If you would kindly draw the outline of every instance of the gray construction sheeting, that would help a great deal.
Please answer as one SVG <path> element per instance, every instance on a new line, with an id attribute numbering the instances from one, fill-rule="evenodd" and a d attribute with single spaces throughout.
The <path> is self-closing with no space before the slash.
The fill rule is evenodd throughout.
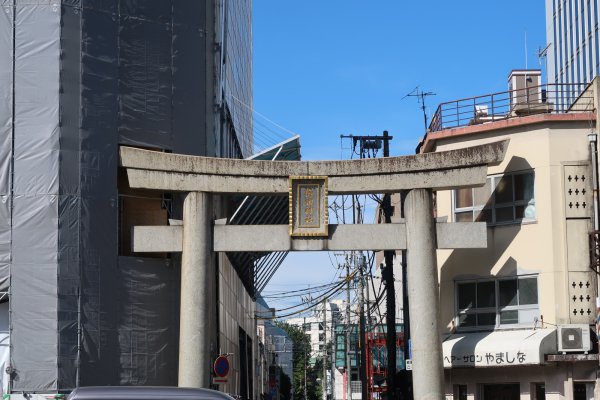
<path id="1" fill-rule="evenodd" d="M 12 1 L 4 3 L 0 10 L 0 56 L 0 102 L 0 292 L 7 291 L 9 282 L 10 245 L 11 239 L 11 176 L 12 154 L 12 134 L 13 124 L 12 111 L 13 103 L 12 99 L 13 89 L 13 10 Z"/>
<path id="2" fill-rule="evenodd" d="M 59 182 L 60 190 L 58 210 L 58 230 L 59 234 L 58 253 L 58 333 L 59 342 L 58 353 L 58 374 L 59 388 L 75 386 L 77 374 L 76 365 L 78 357 L 78 330 L 80 275 L 81 258 L 80 253 L 80 221 L 80 196 L 79 189 L 80 175 L 80 150 L 79 132 L 81 108 L 81 81 L 80 49 L 82 45 L 81 36 L 81 13 L 79 9 L 65 6 L 62 11 L 61 38 L 61 85 L 60 96 L 61 112 Z"/>
<path id="3" fill-rule="evenodd" d="M 121 308 L 119 321 L 117 327 L 120 358 L 120 371 L 119 384 L 148 385 L 172 385 L 177 379 L 177 369 L 172 367 L 178 351 L 179 276 L 174 270 L 170 260 L 126 257 L 119 257 L 119 280 L 120 290 L 116 293 Z"/>
<path id="4" fill-rule="evenodd" d="M 5 2 L 0 9 L 0 119 L 0 196 L 4 196 L 10 194 L 10 173 L 12 146 L 12 109 L 13 103 L 12 99 L 13 87 L 13 9 L 10 2 Z M 5 220 L 0 219 L 0 233 L 4 228 Z"/>
<path id="5" fill-rule="evenodd" d="M 16 369 L 13 390 L 49 391 L 57 389 L 58 384 L 56 351 L 58 347 L 57 333 L 57 293 L 56 280 L 57 270 L 58 224 L 59 94 L 60 50 L 60 6 L 31 2 L 17 2 L 14 25 L 15 37 L 15 61 L 14 150 L 13 159 L 14 166 L 12 229 L 11 303 L 12 319 L 11 365 Z"/>
<path id="6" fill-rule="evenodd" d="M 118 145 L 125 144 L 195 155 L 215 155 L 219 150 L 211 147 L 214 118 L 212 75 L 214 1 L 165 0 L 155 1 L 129 0 L 32 0 L 12 2 L 0 0 L 0 201 L 0 293 L 11 284 L 12 338 L 11 366 L 15 368 L 11 390 L 31 393 L 65 391 L 81 385 L 173 385 L 177 383 L 180 259 L 154 259 L 119 256 Z M 228 25 L 250 22 L 244 11 L 250 2 L 228 2 L 232 11 Z M 237 95 L 248 99 L 252 84 L 234 75 Z M 251 124 L 251 114 L 236 109 L 234 119 L 246 130 Z M 181 218 L 181 199 L 175 195 L 172 217 Z M 251 142 L 243 139 L 245 153 Z M 16 101 L 13 115 L 13 84 Z M 13 69 L 12 51 L 17 55 Z"/>

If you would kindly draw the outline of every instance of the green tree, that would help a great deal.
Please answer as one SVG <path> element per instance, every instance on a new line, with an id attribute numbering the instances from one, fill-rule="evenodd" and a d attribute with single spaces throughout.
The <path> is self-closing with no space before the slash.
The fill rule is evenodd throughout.
<path id="1" fill-rule="evenodd" d="M 284 330 L 290 337 L 293 343 L 293 375 L 292 379 L 294 398 L 298 400 L 304 399 L 305 377 L 305 365 L 306 367 L 306 386 L 307 400 L 321 400 L 321 390 L 320 383 L 317 379 L 322 373 L 314 366 L 310 365 L 311 352 L 310 339 L 300 327 L 282 322 L 278 322 L 277 326 Z"/>
<path id="2" fill-rule="evenodd" d="M 291 390 L 292 386 L 290 377 L 286 374 L 280 369 L 280 399 L 283 400 L 290 400 L 291 398 Z"/>

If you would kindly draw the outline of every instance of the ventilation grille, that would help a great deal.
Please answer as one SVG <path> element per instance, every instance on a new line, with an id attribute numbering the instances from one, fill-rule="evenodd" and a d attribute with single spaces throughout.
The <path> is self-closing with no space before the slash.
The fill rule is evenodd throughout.
<path id="1" fill-rule="evenodd" d="M 587 272 L 569 272 L 569 322 L 575 324 L 589 324 L 595 322 L 595 296 L 594 292 L 595 282 L 591 273 Z"/>
<path id="2" fill-rule="evenodd" d="M 592 200 L 591 195 L 589 174 L 587 172 L 588 166 L 564 166 L 564 184 L 565 196 L 566 218 L 585 218 L 590 216 Z"/>

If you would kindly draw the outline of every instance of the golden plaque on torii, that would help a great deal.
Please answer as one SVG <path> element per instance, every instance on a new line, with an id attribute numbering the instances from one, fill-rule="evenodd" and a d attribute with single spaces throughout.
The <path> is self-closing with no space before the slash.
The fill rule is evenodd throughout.
<path id="1" fill-rule="evenodd" d="M 327 176 L 293 176 L 289 178 L 289 232 L 290 236 L 328 236 L 328 209 Z"/>

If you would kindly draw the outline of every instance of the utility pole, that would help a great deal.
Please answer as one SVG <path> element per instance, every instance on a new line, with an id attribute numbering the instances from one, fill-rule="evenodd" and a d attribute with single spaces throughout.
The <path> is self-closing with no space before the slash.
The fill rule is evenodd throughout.
<path id="1" fill-rule="evenodd" d="M 395 306 L 395 290 L 393 268 L 393 264 L 394 250 L 386 250 L 384 253 L 385 266 L 382 272 L 382 277 L 384 281 L 386 289 L 386 320 L 387 332 L 386 343 L 388 359 L 387 370 L 387 381 L 388 399 L 394 399 L 396 391 L 396 341 Z M 392 212 L 391 199 L 390 194 L 384 194 L 382 203 L 382 207 L 384 214 L 385 223 L 391 223 Z M 384 157 L 389 157 L 389 140 L 392 138 L 388 135 L 388 131 L 383 132 L 384 139 L 383 143 L 384 151 Z"/>
<path id="2" fill-rule="evenodd" d="M 384 251 L 385 267 L 382 273 L 382 278 L 386 285 L 386 321 L 387 331 L 386 344 L 388 356 L 388 363 L 387 368 L 388 372 L 387 383 L 389 398 L 394 398 L 396 386 L 396 353 L 395 296 L 393 269 L 393 261 L 394 251 Z M 367 136 L 341 135 L 341 138 L 350 138 L 353 142 L 353 152 L 356 153 L 357 143 L 359 148 L 358 153 L 361 159 L 375 157 L 378 151 L 383 147 L 383 157 L 389 157 L 389 141 L 394 138 L 388 135 L 388 131 L 384 131 L 382 136 Z M 368 386 L 366 374 L 366 351 L 361 351 L 361 365 L 360 370 L 363 388 L 362 393 L 362 399 L 368 399 Z M 360 277 L 361 281 L 360 314 L 359 322 L 360 326 L 360 336 L 361 350 L 364 348 L 365 337 L 364 326 L 364 315 L 362 291 L 363 287 L 363 275 L 362 268 Z M 391 203 L 391 199 L 389 194 L 385 194 L 383 198 L 382 205 L 386 223 L 391 223 L 392 210 Z M 425 93 L 417 91 L 423 104 L 423 109 L 425 120 L 425 124 L 427 124 L 424 103 L 424 97 L 434 93 Z M 353 216 L 355 219 L 354 204 L 354 195 L 353 198 Z M 415 96 L 411 93 L 406 96 Z"/>
<path id="3" fill-rule="evenodd" d="M 326 304 L 327 306 L 327 301 L 325 298 L 323 301 L 323 327 L 324 337 L 323 360 L 323 364 L 322 369 L 323 375 L 322 380 L 323 400 L 327 400 L 327 309 Z"/>
<path id="4" fill-rule="evenodd" d="M 350 281 L 350 267 L 348 257 L 346 254 L 346 271 L 347 269 L 346 282 L 347 301 L 346 304 L 346 328 L 345 332 L 346 352 L 346 363 L 347 393 L 346 400 L 352 400 L 351 383 L 351 370 L 350 347 Z"/>
<path id="5" fill-rule="evenodd" d="M 407 257 L 406 250 L 402 250 L 402 293 L 403 303 L 402 301 L 403 309 L 403 350 L 405 359 L 410 358 L 410 330 L 409 307 L 409 303 L 407 283 L 407 266 L 406 261 Z M 412 400 L 412 371 L 408 370 L 403 370 L 403 385 L 401 389 L 403 395 L 403 399 Z M 405 195 L 401 195 L 401 204 L 404 204 Z"/>
<path id="6" fill-rule="evenodd" d="M 366 335 L 365 328 L 364 299 L 364 256 L 362 252 L 358 254 L 358 258 L 357 262 L 360 273 L 359 312 L 359 327 L 360 359 L 360 366 L 361 388 L 362 399 L 367 400 L 368 398 L 368 381 L 366 363 L 367 358 L 366 355 L 366 346 L 365 339 Z"/>
<path id="7" fill-rule="evenodd" d="M 306 342 L 306 338 L 304 338 L 304 347 L 303 345 L 304 351 L 304 400 L 307 400 L 307 355 Z M 303 321 L 303 327 L 304 335 L 306 336 L 305 330 L 306 328 L 306 317 L 304 317 Z"/>

